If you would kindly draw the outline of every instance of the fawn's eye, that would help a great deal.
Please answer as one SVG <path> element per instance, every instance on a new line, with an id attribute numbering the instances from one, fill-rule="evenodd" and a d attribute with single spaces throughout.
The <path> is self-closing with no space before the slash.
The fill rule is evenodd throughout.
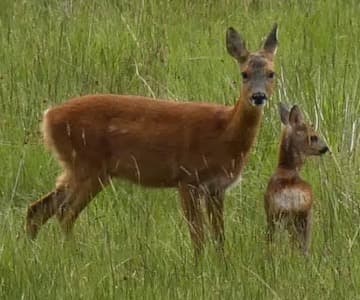
<path id="1" fill-rule="evenodd" d="M 275 76 L 275 72 L 272 71 L 268 73 L 268 77 L 269 79 L 273 79 Z"/>
<path id="2" fill-rule="evenodd" d="M 241 75 L 244 80 L 247 80 L 249 77 L 248 73 L 246 72 L 241 72 Z"/>
<path id="3" fill-rule="evenodd" d="M 314 143 L 318 141 L 318 137 L 314 135 L 310 137 L 311 142 Z"/>

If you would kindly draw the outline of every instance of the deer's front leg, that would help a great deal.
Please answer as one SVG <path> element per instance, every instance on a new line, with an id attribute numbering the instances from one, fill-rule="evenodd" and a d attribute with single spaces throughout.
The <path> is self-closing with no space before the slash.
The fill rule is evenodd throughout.
<path id="1" fill-rule="evenodd" d="M 296 219 L 295 223 L 295 227 L 298 237 L 300 246 L 303 253 L 306 257 L 309 253 L 311 238 L 312 214 L 311 210 L 304 215 L 298 216 Z"/>
<path id="2" fill-rule="evenodd" d="M 312 212 L 311 208 L 306 217 L 306 221 L 304 233 L 304 238 L 303 251 L 306 256 L 309 254 L 310 244 L 311 244 L 312 224 Z"/>
<path id="3" fill-rule="evenodd" d="M 209 221 L 211 228 L 213 238 L 216 244 L 217 250 L 223 251 L 225 239 L 224 222 L 224 201 L 225 191 L 222 189 L 216 189 L 218 190 L 209 191 L 205 193 L 205 200 Z"/>
<path id="4" fill-rule="evenodd" d="M 189 228 L 190 234 L 195 250 L 195 255 L 198 256 L 201 254 L 204 246 L 204 234 L 203 217 L 201 209 L 200 197 L 200 193 L 198 188 L 191 186 L 187 184 L 182 184 L 179 186 L 179 190 L 180 196 L 183 213 Z"/>

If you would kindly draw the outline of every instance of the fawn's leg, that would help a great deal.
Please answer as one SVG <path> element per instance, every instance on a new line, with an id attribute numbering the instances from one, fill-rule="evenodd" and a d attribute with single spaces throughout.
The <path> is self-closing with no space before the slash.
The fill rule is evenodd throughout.
<path id="1" fill-rule="evenodd" d="M 99 192 L 100 192 L 106 183 L 107 182 L 97 177 L 93 177 L 85 179 L 80 182 L 78 182 L 69 195 L 63 202 L 59 208 L 57 212 L 57 217 L 65 236 L 69 236 L 71 233 L 75 222 L 81 212 L 87 205 L 95 196 Z"/>
<path id="2" fill-rule="evenodd" d="M 205 193 L 205 200 L 209 221 L 211 228 L 212 234 L 218 250 L 223 251 L 224 249 L 225 236 L 224 225 L 224 202 L 225 190 L 216 190 L 214 191 L 209 191 Z"/>
<path id="3" fill-rule="evenodd" d="M 303 241 L 304 239 L 303 250 L 304 254 L 307 255 L 309 254 L 310 246 L 311 242 L 312 226 L 312 210 L 310 210 L 307 215 L 306 218 L 306 223 L 305 227 Z"/>
<path id="4" fill-rule="evenodd" d="M 298 216 L 295 220 L 295 227 L 299 243 L 299 245 L 304 255 L 308 255 L 311 238 L 311 221 L 312 215 L 311 217 L 311 212 L 308 213 L 303 215 Z"/>
<path id="5" fill-rule="evenodd" d="M 266 240 L 268 244 L 271 244 L 273 242 L 273 238 L 275 230 L 275 216 L 271 215 L 273 214 L 268 213 L 267 216 L 267 221 L 266 236 Z"/>
<path id="6" fill-rule="evenodd" d="M 25 229 L 28 235 L 31 239 L 35 239 L 40 228 L 44 224 L 54 215 L 66 197 L 66 190 L 63 186 L 62 188 L 58 188 L 34 202 L 29 206 L 27 212 Z"/>
<path id="7" fill-rule="evenodd" d="M 196 258 L 200 255 L 203 249 L 204 245 L 204 238 L 203 217 L 201 209 L 200 194 L 198 188 L 192 187 L 186 184 L 182 184 L 179 186 L 179 190 L 181 201 L 184 216 L 188 224 L 191 238 L 194 246 Z"/>

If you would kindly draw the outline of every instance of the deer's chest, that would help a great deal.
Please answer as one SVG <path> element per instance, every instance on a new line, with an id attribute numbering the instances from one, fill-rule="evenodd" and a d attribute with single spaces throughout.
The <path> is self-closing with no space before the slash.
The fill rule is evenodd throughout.
<path id="1" fill-rule="evenodd" d="M 273 195 L 273 209 L 278 212 L 299 212 L 308 210 L 311 206 L 312 202 L 311 195 L 305 191 L 301 189 L 297 188 L 287 188 L 280 191 Z"/>

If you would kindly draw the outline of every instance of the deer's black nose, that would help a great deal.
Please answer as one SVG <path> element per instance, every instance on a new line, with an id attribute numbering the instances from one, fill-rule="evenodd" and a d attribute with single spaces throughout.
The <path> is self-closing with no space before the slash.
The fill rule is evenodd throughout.
<path id="1" fill-rule="evenodd" d="M 323 147 L 320 151 L 321 154 L 324 154 L 329 151 L 329 149 L 326 145 L 325 147 Z"/>
<path id="2" fill-rule="evenodd" d="M 267 98 L 265 94 L 264 93 L 258 92 L 259 93 L 254 93 L 251 98 L 254 105 L 258 106 L 259 105 L 264 105 L 267 100 Z"/>

